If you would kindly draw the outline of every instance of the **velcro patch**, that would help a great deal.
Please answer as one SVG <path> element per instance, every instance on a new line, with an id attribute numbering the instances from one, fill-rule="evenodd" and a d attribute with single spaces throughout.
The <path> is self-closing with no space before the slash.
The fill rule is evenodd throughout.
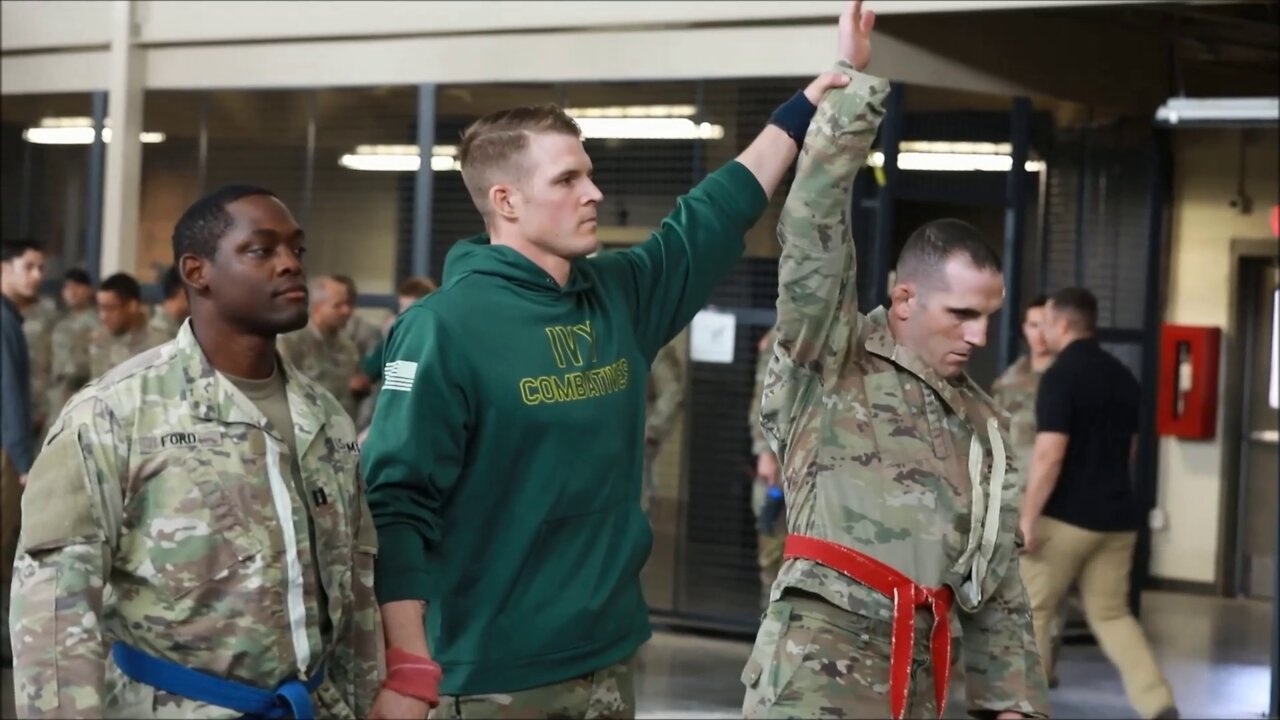
<path id="1" fill-rule="evenodd" d="M 404 392 L 411 392 L 414 384 L 418 366 L 417 362 L 399 360 L 386 363 L 384 369 L 383 389 Z"/>
<path id="2" fill-rule="evenodd" d="M 149 454 L 168 449 L 184 449 L 217 447 L 222 444 L 224 436 L 220 430 L 204 430 L 200 431 L 176 431 L 164 432 L 138 438 L 138 446 L 141 454 Z"/>

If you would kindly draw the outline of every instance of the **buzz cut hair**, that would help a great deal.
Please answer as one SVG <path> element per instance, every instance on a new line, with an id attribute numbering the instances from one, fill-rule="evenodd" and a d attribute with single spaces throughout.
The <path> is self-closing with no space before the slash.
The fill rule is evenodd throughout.
<path id="1" fill-rule="evenodd" d="M 523 162 L 531 137 L 537 134 L 560 134 L 581 138 L 581 129 L 576 121 L 555 104 L 518 107 L 489 114 L 473 122 L 463 133 L 459 153 L 462 178 L 474 204 L 487 222 L 493 214 L 488 201 L 489 190 L 496 184 L 522 177 L 527 170 Z"/>
<path id="2" fill-rule="evenodd" d="M 121 272 L 110 276 L 103 280 L 99 285 L 98 292 L 108 292 L 114 294 L 123 302 L 134 301 L 141 301 L 141 288 L 137 280 L 130 274 Z"/>
<path id="3" fill-rule="evenodd" d="M 1098 316 L 1098 303 L 1095 295 L 1087 289 L 1078 287 L 1069 287 L 1057 291 L 1050 297 L 1049 301 L 1055 314 L 1061 313 L 1066 317 L 1068 322 L 1074 329 L 1092 334 L 1096 331 Z"/>
<path id="4" fill-rule="evenodd" d="M 258 186 L 238 184 L 224 186 L 196 200 L 183 214 L 175 226 L 172 237 L 172 251 L 176 264 L 185 255 L 189 254 L 206 259 L 211 259 L 215 256 L 219 242 L 232 226 L 233 220 L 226 207 L 244 197 L 259 196 L 278 197 L 274 192 Z"/>
<path id="5" fill-rule="evenodd" d="M 963 257 L 978 269 L 998 273 L 1002 272 L 1000 259 L 988 244 L 979 230 L 966 222 L 951 217 L 927 222 L 915 230 L 908 239 L 899 256 L 896 268 L 898 282 L 927 283 L 940 278 L 945 262 L 955 256 Z"/>

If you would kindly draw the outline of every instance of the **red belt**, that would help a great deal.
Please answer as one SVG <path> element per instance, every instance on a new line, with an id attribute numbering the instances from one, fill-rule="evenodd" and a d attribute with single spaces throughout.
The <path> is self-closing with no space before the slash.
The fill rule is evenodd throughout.
<path id="1" fill-rule="evenodd" d="M 934 688 L 938 719 L 942 718 L 947 694 L 950 664 L 951 636 L 949 622 L 952 593 L 950 587 L 930 588 L 919 586 L 893 568 L 851 548 L 820 539 L 797 535 L 788 535 L 785 541 L 784 557 L 810 560 L 842 574 L 893 600 L 890 669 L 890 698 L 892 717 L 898 720 L 904 718 L 910 681 L 910 670 L 914 640 L 914 608 L 921 606 L 931 607 L 934 617 L 930 646 L 934 677 Z"/>

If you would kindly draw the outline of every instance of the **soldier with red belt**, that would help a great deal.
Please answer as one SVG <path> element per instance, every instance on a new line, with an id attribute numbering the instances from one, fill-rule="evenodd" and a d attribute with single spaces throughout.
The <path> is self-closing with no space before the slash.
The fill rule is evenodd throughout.
<path id="1" fill-rule="evenodd" d="M 781 243 L 777 335 L 761 405 L 761 427 L 782 468 L 788 531 L 783 564 L 743 679 L 746 717 L 942 717 L 952 659 L 964 663 L 968 712 L 981 718 L 1047 717 L 1046 689 L 1018 564 L 1016 527 L 1023 482 L 998 409 L 964 371 L 972 351 L 985 344 L 989 318 L 1003 303 L 1004 288 L 998 258 L 973 227 L 957 220 L 932 221 L 912 233 L 900 255 L 890 305 L 865 316 L 856 310 L 855 247 L 847 221 L 851 185 L 875 138 L 889 83 L 866 75 L 872 17 L 857 2 L 841 17 L 841 70 L 851 79 L 846 86 L 826 92 L 808 132 L 778 230 Z"/>

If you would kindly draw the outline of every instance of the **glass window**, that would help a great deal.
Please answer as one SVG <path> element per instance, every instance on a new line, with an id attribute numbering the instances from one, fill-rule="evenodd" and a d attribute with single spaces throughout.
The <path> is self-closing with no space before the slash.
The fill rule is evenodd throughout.
<path id="1" fill-rule="evenodd" d="M 317 92 L 314 178 L 307 227 L 310 251 L 307 268 L 313 272 L 339 272 L 353 277 L 361 294 L 393 294 L 397 267 L 397 243 L 412 232 L 412 196 L 417 159 L 416 144 L 417 87 L 402 86 L 369 88 L 321 90 Z"/>
<path id="2" fill-rule="evenodd" d="M 0 115 L 0 169 L 3 179 L 3 237 L 8 238 L 29 238 L 42 244 L 48 254 L 47 276 L 54 286 L 59 285 L 61 272 L 84 262 L 85 224 L 88 193 L 91 180 L 88 176 L 89 156 L 93 135 L 91 128 L 91 94 L 6 95 Z"/>
<path id="3" fill-rule="evenodd" d="M 209 95 L 202 92 L 172 91 L 153 91 L 147 93 L 144 105 L 144 135 L 139 206 L 139 232 L 136 275 L 141 283 L 160 282 L 167 267 L 172 264 L 171 238 L 174 227 L 184 211 L 201 193 L 201 163 L 202 121 Z"/>

